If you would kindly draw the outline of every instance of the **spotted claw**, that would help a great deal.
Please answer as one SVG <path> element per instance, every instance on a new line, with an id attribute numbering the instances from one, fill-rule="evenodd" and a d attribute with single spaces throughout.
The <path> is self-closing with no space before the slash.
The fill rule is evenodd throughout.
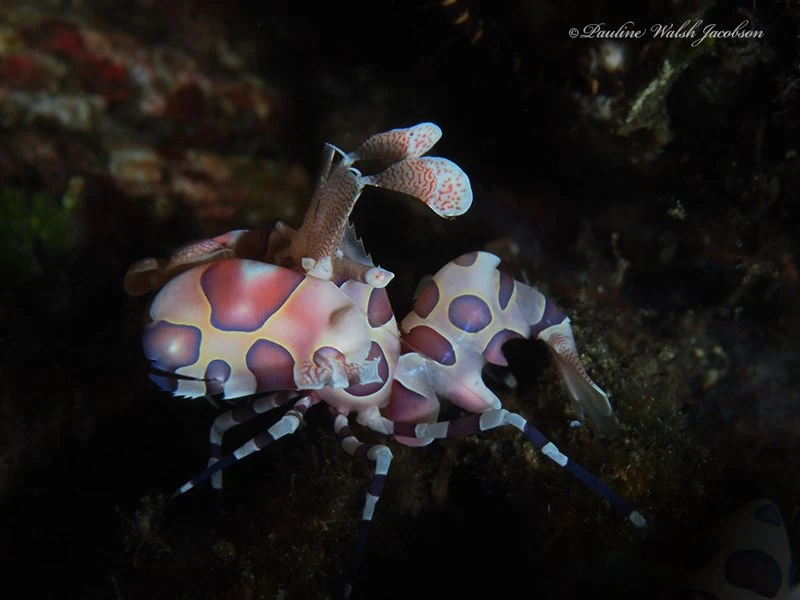
<path id="1" fill-rule="evenodd" d="M 383 188 L 411 195 L 421 200 L 438 215 L 444 217 L 454 217 L 464 214 L 472 205 L 473 195 L 468 176 L 455 163 L 443 158 L 431 157 L 410 158 L 397 163 L 380 173 L 362 178 L 365 184 Z"/>
<path id="2" fill-rule="evenodd" d="M 354 151 L 347 156 L 350 161 L 377 159 L 397 162 L 409 158 L 419 157 L 426 153 L 438 142 L 442 135 L 441 129 L 433 123 L 427 122 L 412 127 L 392 130 L 371 136 Z"/>

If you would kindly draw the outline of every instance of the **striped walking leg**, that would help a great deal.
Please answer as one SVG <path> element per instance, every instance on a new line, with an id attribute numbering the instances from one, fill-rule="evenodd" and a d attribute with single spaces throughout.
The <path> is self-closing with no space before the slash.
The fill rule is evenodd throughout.
<path id="1" fill-rule="evenodd" d="M 389 448 L 381 444 L 368 444 L 360 442 L 353 434 L 348 424 L 346 415 L 337 414 L 334 421 L 334 430 L 345 451 L 352 456 L 369 459 L 375 461 L 375 467 L 374 474 L 367 493 L 357 536 L 356 546 L 353 552 L 346 580 L 344 595 L 345 600 L 351 596 L 352 586 L 364 549 L 375 507 L 379 499 L 393 456 Z"/>
<path id="2" fill-rule="evenodd" d="M 207 467 L 211 467 L 223 458 L 222 443 L 223 435 L 230 429 L 246 422 L 273 409 L 283 406 L 298 396 L 298 392 L 279 392 L 266 395 L 254 396 L 238 404 L 232 409 L 218 416 L 213 422 L 209 435 L 209 452 L 210 456 Z M 211 484 L 214 489 L 222 490 L 222 471 L 217 471 L 211 478 Z"/>
<path id="3" fill-rule="evenodd" d="M 608 486 L 565 455 L 537 429 L 519 414 L 510 412 L 504 409 L 495 409 L 479 414 L 474 414 L 450 421 L 417 424 L 392 422 L 385 418 L 382 426 L 395 435 L 421 439 L 430 438 L 438 439 L 463 437 L 507 425 L 511 425 L 521 431 L 534 445 L 542 453 L 609 502 L 616 510 L 625 516 L 637 527 L 646 527 L 646 520 L 631 504 Z"/>
<path id="4" fill-rule="evenodd" d="M 304 415 L 310 407 L 318 403 L 320 399 L 314 394 L 309 394 L 298 400 L 286 414 L 266 431 L 259 434 L 234 451 L 233 453 L 223 457 L 215 463 L 184 484 L 174 493 L 173 497 L 183 494 L 210 478 L 215 474 L 247 456 L 260 450 L 281 437 L 292 434 L 297 431 Z"/>

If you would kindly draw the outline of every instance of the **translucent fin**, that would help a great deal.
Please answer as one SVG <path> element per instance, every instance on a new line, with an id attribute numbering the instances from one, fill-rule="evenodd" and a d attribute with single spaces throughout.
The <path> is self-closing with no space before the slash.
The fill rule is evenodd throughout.
<path id="1" fill-rule="evenodd" d="M 340 149 L 334 145 L 329 143 L 325 143 L 323 150 L 319 179 L 324 182 L 328 177 L 331 171 L 334 159 L 337 154 L 344 159 L 347 155 Z"/>
<path id="2" fill-rule="evenodd" d="M 366 265 L 375 266 L 371 256 L 365 249 L 362 240 L 358 237 L 353 223 L 348 223 L 343 236 L 340 250 L 341 249 L 345 257 L 354 262 Z"/>
<path id="3" fill-rule="evenodd" d="M 569 363 L 554 353 L 556 360 L 556 365 L 569 392 L 573 409 L 580 417 L 588 416 L 600 434 L 611 438 L 619 433 L 619 423 L 608 398 L 605 392 L 591 380 L 575 371 Z"/>
<path id="4" fill-rule="evenodd" d="M 561 323 L 550 327 L 540 333 L 538 337 L 546 343 L 555 359 L 556 365 L 569 392 L 574 410 L 582 418 L 584 414 L 588 416 L 601 434 L 610 437 L 616 435 L 619 430 L 619 424 L 607 394 L 589 377 L 579 358 L 568 318 Z"/>

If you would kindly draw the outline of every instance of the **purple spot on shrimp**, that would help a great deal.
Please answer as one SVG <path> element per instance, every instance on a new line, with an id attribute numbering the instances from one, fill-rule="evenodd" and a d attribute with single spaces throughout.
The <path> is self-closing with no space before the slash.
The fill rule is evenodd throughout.
<path id="1" fill-rule="evenodd" d="M 256 378 L 257 384 L 256 391 L 258 392 L 294 389 L 295 385 L 293 371 L 295 363 L 291 355 L 285 348 L 274 342 L 264 339 L 258 339 L 248 351 L 246 358 L 246 365 Z"/>
<path id="2" fill-rule="evenodd" d="M 408 388 L 395 379 L 392 384 L 392 392 L 391 401 L 386 410 L 390 418 L 395 421 L 406 422 L 412 422 L 427 411 L 429 400 L 424 396 Z"/>
<path id="3" fill-rule="evenodd" d="M 219 359 L 215 359 L 210 362 L 207 367 L 204 376 L 206 383 L 206 389 L 207 393 L 212 395 L 224 392 L 223 388 L 223 384 L 228 381 L 231 373 L 231 366 L 226 362 Z"/>
<path id="4" fill-rule="evenodd" d="M 536 323 L 532 324 L 530 337 L 535 338 L 543 331 L 552 326 L 560 324 L 566 319 L 566 315 L 562 312 L 560 308 L 548 299 L 545 297 L 545 307 L 541 319 Z"/>
<path id="5" fill-rule="evenodd" d="M 507 366 L 508 362 L 502 352 L 502 347 L 508 340 L 522 338 L 524 337 L 516 332 L 507 329 L 503 329 L 494 335 L 487 345 L 483 353 L 484 358 L 491 364 L 503 366 Z"/>
<path id="6" fill-rule="evenodd" d="M 727 557 L 725 565 L 725 577 L 732 585 L 749 590 L 768 598 L 775 598 L 780 590 L 783 576 L 779 565 L 773 557 L 758 550 L 748 549 L 734 552 Z"/>
<path id="7" fill-rule="evenodd" d="M 161 320 L 147 324 L 143 336 L 143 347 L 145 355 L 153 363 L 153 367 L 168 372 L 174 372 L 178 369 L 196 363 L 199 357 L 202 337 L 201 331 L 196 327 L 188 325 L 178 325 Z"/>
<path id="8" fill-rule="evenodd" d="M 407 335 L 403 336 L 402 343 L 405 353 L 412 351 L 419 353 L 445 366 L 451 366 L 455 364 L 456 360 L 455 350 L 450 342 L 440 334 L 428 326 L 422 325 L 412 328 Z"/>
<path id="9" fill-rule="evenodd" d="M 435 422 L 439 409 L 439 402 L 435 397 L 429 398 L 415 391 L 408 388 L 395 379 L 392 383 L 391 401 L 385 409 L 385 413 L 394 423 L 394 436 L 397 441 L 405 445 L 418 447 L 429 444 L 431 440 L 421 439 L 416 436 L 415 423 L 424 422 Z"/>
<path id="10" fill-rule="evenodd" d="M 765 503 L 756 508 L 753 513 L 753 517 L 762 522 L 776 526 L 780 528 L 783 524 L 781 516 L 775 506 L 770 503 Z"/>
<path id="11" fill-rule="evenodd" d="M 371 344 L 370 351 L 366 360 L 371 361 L 378 357 L 379 362 L 377 371 L 381 381 L 364 384 L 360 384 L 352 385 L 344 390 L 352 396 L 361 397 L 372 395 L 382 389 L 386 383 L 389 377 L 389 366 L 383 350 L 374 340 Z"/>
<path id="12" fill-rule="evenodd" d="M 468 267 L 474 264 L 478 257 L 478 252 L 475 251 L 462 255 L 453 260 L 452 262 L 457 265 L 464 267 Z"/>
<path id="13" fill-rule="evenodd" d="M 499 288 L 498 299 L 500 307 L 503 311 L 507 307 L 514 290 L 515 282 L 511 276 L 499 270 Z"/>
<path id="14" fill-rule="evenodd" d="M 414 303 L 413 308 L 414 312 L 422 318 L 427 318 L 438 302 L 440 297 L 438 286 L 435 280 L 431 279 L 419 294 Z"/>
<path id="15" fill-rule="evenodd" d="M 381 288 L 375 288 L 371 291 L 368 303 L 367 313 L 369 325 L 374 328 L 380 327 L 390 321 L 393 317 L 393 312 L 385 289 Z"/>
<path id="16" fill-rule="evenodd" d="M 462 295 L 451 301 L 448 312 L 449 320 L 458 328 L 468 333 L 476 333 L 488 326 L 492 319 L 491 309 L 486 302 L 477 296 L 473 295 Z"/>
<path id="17" fill-rule="evenodd" d="M 215 328 L 226 331 L 254 332 L 261 328 L 270 317 L 281 308 L 304 279 L 302 274 L 273 265 L 249 260 L 228 260 L 212 263 L 201 276 L 201 287 L 211 307 L 211 323 Z"/>

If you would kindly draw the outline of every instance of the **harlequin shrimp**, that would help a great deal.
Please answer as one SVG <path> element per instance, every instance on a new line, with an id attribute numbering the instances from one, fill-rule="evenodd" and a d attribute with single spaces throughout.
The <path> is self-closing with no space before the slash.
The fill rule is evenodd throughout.
<path id="1" fill-rule="evenodd" d="M 664 600 L 678 600 L 692 598 L 703 600 L 718 600 L 729 599 L 756 600 L 766 598 L 781 600 L 800 600 L 800 585 L 792 582 L 792 558 L 787 526 L 777 506 L 768 499 L 756 499 L 718 523 L 686 553 L 688 573 L 678 586 L 663 596 Z"/>
<path id="2" fill-rule="evenodd" d="M 189 398 L 215 396 L 235 404 L 215 420 L 210 432 L 211 456 L 206 470 L 179 488 L 178 495 L 210 478 L 213 487 L 222 488 L 222 469 L 297 430 L 309 408 L 326 403 L 333 415 L 333 428 L 345 452 L 375 462 L 373 478 L 367 492 L 353 565 L 357 563 L 393 457 L 388 445 L 361 443 L 351 429 L 349 420 L 408 445 L 426 445 L 435 439 L 461 437 L 508 425 L 521 431 L 542 453 L 599 494 L 638 527 L 645 527 L 645 519 L 625 500 L 565 455 L 521 415 L 503 409 L 499 398 L 483 383 L 482 370 L 487 364 L 508 365 L 501 348 L 509 339 L 534 337 L 544 342 L 555 360 L 577 413 L 587 415 L 602 434 L 613 434 L 618 424 L 607 395 L 589 376 L 579 358 L 568 317 L 537 290 L 496 269 L 501 259 L 480 250 L 456 258 L 436 273 L 417 295 L 413 309 L 398 327 L 385 288 L 395 275 L 374 263 L 348 221 L 361 192 L 372 186 L 415 196 L 441 217 L 454 218 L 469 210 L 473 197 L 468 176 L 448 159 L 424 156 L 441 137 L 441 130 L 431 122 L 374 135 L 349 154 L 329 144 L 325 146 L 323 166 L 302 225 L 296 230 L 281 222 L 271 231 L 240 230 L 186 244 L 166 260 L 147 258 L 132 265 L 125 276 L 125 288 L 132 296 L 154 292 L 143 337 L 144 354 L 152 362 L 151 378 L 166 391 Z M 279 421 L 228 455 L 222 453 L 223 436 L 229 429 L 284 404 L 291 406 Z M 453 420 L 439 421 L 441 399 L 468 414 Z M 377 161 L 387 168 L 366 176 L 356 166 L 363 161 Z"/>

